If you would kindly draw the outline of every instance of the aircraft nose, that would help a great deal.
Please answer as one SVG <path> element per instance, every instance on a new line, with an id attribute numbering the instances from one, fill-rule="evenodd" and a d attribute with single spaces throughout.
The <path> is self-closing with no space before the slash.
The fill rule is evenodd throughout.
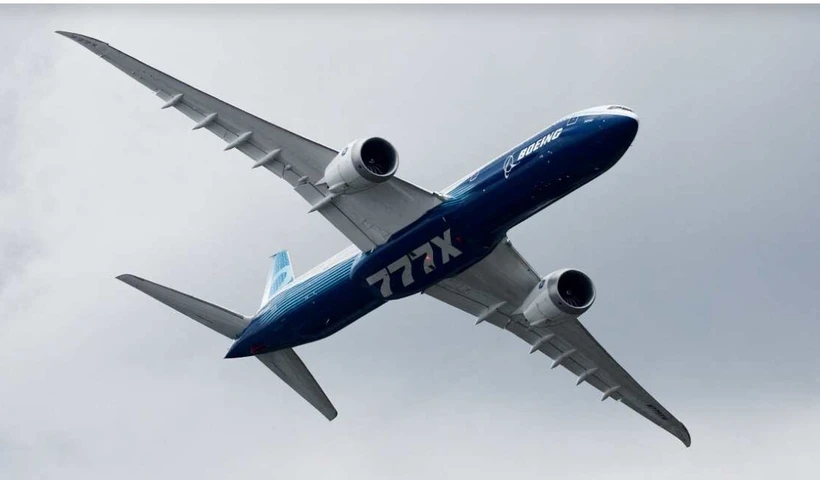
<path id="1" fill-rule="evenodd" d="M 638 118 L 633 112 L 629 111 L 623 113 L 608 111 L 606 115 L 602 116 L 598 128 L 594 134 L 592 142 L 597 150 L 595 157 L 596 170 L 607 169 L 617 163 L 631 145 L 638 131 Z"/>
<path id="2" fill-rule="evenodd" d="M 607 118 L 603 129 L 604 137 L 603 141 L 615 150 L 619 152 L 618 156 L 624 152 L 632 143 L 637 134 L 639 126 L 639 122 L 637 116 L 632 112 L 624 112 L 624 114 L 613 115 Z"/>
<path id="3" fill-rule="evenodd" d="M 636 135 L 639 127 L 639 121 L 637 115 L 619 115 L 614 117 L 610 127 L 613 131 L 613 135 L 628 139 L 630 143 Z"/>

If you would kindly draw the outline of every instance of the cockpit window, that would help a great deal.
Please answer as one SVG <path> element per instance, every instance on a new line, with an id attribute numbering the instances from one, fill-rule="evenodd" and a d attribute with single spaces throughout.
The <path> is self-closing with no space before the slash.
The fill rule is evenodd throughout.
<path id="1" fill-rule="evenodd" d="M 623 111 L 634 112 L 631 109 L 624 106 L 617 105 L 613 105 L 606 108 L 609 110 L 625 110 Z"/>

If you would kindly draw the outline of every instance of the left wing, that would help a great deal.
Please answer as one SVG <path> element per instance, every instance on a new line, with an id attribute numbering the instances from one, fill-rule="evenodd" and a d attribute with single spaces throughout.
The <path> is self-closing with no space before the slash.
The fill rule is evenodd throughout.
<path id="1" fill-rule="evenodd" d="M 156 93 L 165 103 L 162 108 L 174 108 L 195 121 L 194 130 L 204 128 L 227 142 L 225 150 L 237 149 L 255 161 L 254 167 L 263 167 L 286 181 L 303 197 L 361 250 L 366 251 L 385 242 L 391 235 L 418 218 L 441 201 L 436 195 L 397 177 L 355 194 L 330 197 L 327 186 L 319 183 L 327 166 L 336 155 L 337 151 L 293 133 L 222 101 L 176 79 L 96 39 L 75 33 L 59 31 L 56 32 L 75 41 Z"/>
<path id="2" fill-rule="evenodd" d="M 552 369 L 560 365 L 578 376 L 577 385 L 585 382 L 603 392 L 602 400 L 612 398 L 623 403 L 678 438 L 688 447 L 691 443 L 690 435 L 684 425 L 679 421 L 632 378 L 593 337 L 577 319 L 569 320 L 550 326 L 530 326 L 520 313 L 520 309 L 528 295 L 542 279 L 522 257 L 506 238 L 489 256 L 459 275 L 442 281 L 428 289 L 424 293 L 478 317 L 478 323 L 486 322 L 511 332 L 531 345 L 530 353 L 540 351 L 553 359 Z"/>

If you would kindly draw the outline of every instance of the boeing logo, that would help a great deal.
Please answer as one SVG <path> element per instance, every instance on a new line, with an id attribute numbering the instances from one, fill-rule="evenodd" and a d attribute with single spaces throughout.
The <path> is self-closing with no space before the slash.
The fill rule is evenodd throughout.
<path id="1" fill-rule="evenodd" d="M 553 132 L 541 138 L 537 141 L 531 144 L 526 148 L 520 151 L 517 160 L 520 161 L 525 157 L 536 151 L 545 145 L 558 138 L 562 132 L 563 128 L 559 128 Z"/>
<path id="2" fill-rule="evenodd" d="M 515 159 L 512 154 L 505 159 L 503 166 L 503 169 L 505 178 L 508 178 L 509 174 L 513 168 L 519 164 L 519 160 Z"/>
<path id="3" fill-rule="evenodd" d="M 544 136 L 520 151 L 517 158 L 510 154 L 505 160 L 503 164 L 503 169 L 505 178 L 508 178 L 510 173 L 520 162 L 524 158 L 557 138 L 561 135 L 563 128 L 560 128 Z"/>

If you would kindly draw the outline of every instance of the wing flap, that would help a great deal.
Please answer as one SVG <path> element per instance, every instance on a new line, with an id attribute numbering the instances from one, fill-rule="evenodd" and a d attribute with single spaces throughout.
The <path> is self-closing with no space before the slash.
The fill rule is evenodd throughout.
<path id="1" fill-rule="evenodd" d="M 303 362 L 293 349 L 285 349 L 256 356 L 259 360 L 289 386 L 313 406 L 329 420 L 332 420 L 339 414 L 315 379 Z"/>

